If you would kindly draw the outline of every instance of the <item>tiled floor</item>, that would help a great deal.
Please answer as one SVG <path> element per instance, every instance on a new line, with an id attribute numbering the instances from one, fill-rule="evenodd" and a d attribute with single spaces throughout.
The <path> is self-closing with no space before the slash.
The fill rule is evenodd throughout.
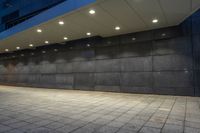
<path id="1" fill-rule="evenodd" d="M 26 88 L 16 87 L 0 86 L 0 133 L 4 132 L 7 133 L 60 133 L 137 133 L 135 132 L 143 133 L 157 133 L 161 132 L 166 133 L 200 133 L 200 98 L 190 97 L 183 97 L 151 95 L 129 94 L 112 93 L 79 91 L 61 90 L 46 89 Z"/>

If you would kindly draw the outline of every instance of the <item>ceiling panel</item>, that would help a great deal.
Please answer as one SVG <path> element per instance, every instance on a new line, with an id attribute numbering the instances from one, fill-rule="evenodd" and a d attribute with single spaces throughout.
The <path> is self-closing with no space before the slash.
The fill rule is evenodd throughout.
<path id="1" fill-rule="evenodd" d="M 116 31 L 113 30 L 115 26 L 119 24 L 119 22 L 117 22 L 117 20 L 113 18 L 110 14 L 106 13 L 100 6 L 96 5 L 97 6 L 94 6 L 90 9 L 95 9 L 96 13 L 95 15 L 88 14 L 88 10 L 89 12 L 88 8 L 83 11 L 80 12 L 80 13 L 85 15 L 91 19 L 91 21 L 93 21 L 98 24 L 97 26 L 101 28 L 106 29 L 106 32 L 102 32 L 98 34 L 104 36 L 107 36 L 111 34 L 115 34 Z"/>
<path id="2" fill-rule="evenodd" d="M 16 34 L 10 37 L 0 41 L 0 52 L 4 52 L 7 47 L 10 51 L 15 50 L 16 46 L 20 46 L 22 48 L 28 48 L 30 43 L 35 44 L 33 45 L 38 46 L 45 45 L 43 41 L 47 40 L 51 43 L 55 43 L 64 42 L 63 37 L 65 36 L 72 40 L 89 37 L 85 34 L 90 31 L 94 37 L 96 35 L 100 36 L 105 37 L 122 34 L 160 28 L 161 27 L 166 27 L 176 25 L 180 23 L 187 17 L 200 7 L 200 0 L 97 0 L 97 2 L 91 5 L 81 8 L 78 10 L 63 15 L 22 32 Z M 96 10 L 96 14 L 92 15 L 87 12 L 91 9 Z M 159 22 L 157 24 L 153 24 L 151 20 L 155 18 L 159 19 Z M 62 27 L 58 23 L 59 20 L 63 20 L 65 23 Z M 44 31 L 41 33 L 37 33 L 35 29 L 40 28 Z M 114 30 L 115 26 L 119 26 L 122 28 L 118 31 Z"/>
<path id="3" fill-rule="evenodd" d="M 126 2 L 127 1 L 121 0 L 108 0 L 106 1 L 105 1 L 99 4 L 100 7 L 103 8 L 103 9 L 120 23 L 119 26 L 122 25 L 123 25 L 124 28 L 128 28 L 133 30 L 134 32 L 134 30 L 139 28 L 143 28 L 145 27 L 144 23 L 130 7 Z M 114 3 L 114 7 L 113 5 Z"/>
<path id="4" fill-rule="evenodd" d="M 149 28 L 162 26 L 167 24 L 167 21 L 160 5 L 158 1 L 156 0 L 126 0 L 128 3 L 136 13 L 137 13 L 147 26 Z M 153 25 L 152 22 L 153 19 L 159 19 L 159 24 Z"/>
<path id="5" fill-rule="evenodd" d="M 195 11 L 199 8 L 200 4 L 200 0 L 192 0 L 192 10 Z"/>
<path id="6" fill-rule="evenodd" d="M 169 22 L 170 25 L 178 24 L 183 21 L 184 18 L 190 14 L 191 10 L 191 0 L 160 0 L 160 2 L 168 22 Z"/>

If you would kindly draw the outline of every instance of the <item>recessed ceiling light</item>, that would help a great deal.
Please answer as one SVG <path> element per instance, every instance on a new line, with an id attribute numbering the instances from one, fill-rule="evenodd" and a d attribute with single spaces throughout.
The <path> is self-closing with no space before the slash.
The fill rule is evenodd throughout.
<path id="1" fill-rule="evenodd" d="M 68 40 L 68 38 L 66 37 L 64 37 L 64 40 Z"/>
<path id="2" fill-rule="evenodd" d="M 49 42 L 50 41 L 45 41 L 45 44 L 48 44 Z"/>
<path id="3" fill-rule="evenodd" d="M 86 35 L 89 36 L 92 34 L 89 32 L 87 32 Z"/>
<path id="4" fill-rule="evenodd" d="M 10 49 L 5 49 L 6 52 L 10 51 L 8 50 Z"/>
<path id="5" fill-rule="evenodd" d="M 88 12 L 91 14 L 95 14 L 96 13 L 95 10 L 93 10 L 93 9 Z"/>
<path id="6" fill-rule="evenodd" d="M 59 51 L 57 50 L 59 49 L 54 49 L 55 52 Z"/>
<path id="7" fill-rule="evenodd" d="M 21 47 L 16 47 L 17 50 L 21 49 L 19 48 Z"/>
<path id="8" fill-rule="evenodd" d="M 43 31 L 41 29 L 37 29 L 37 32 L 40 33 Z"/>
<path id="9" fill-rule="evenodd" d="M 43 54 L 47 53 L 45 52 L 47 51 L 42 51 Z"/>
<path id="10" fill-rule="evenodd" d="M 121 27 L 117 26 L 116 25 L 115 30 L 120 30 L 120 28 Z"/>
<path id="11" fill-rule="evenodd" d="M 111 44 L 112 42 L 111 41 L 107 41 L 107 44 Z"/>
<path id="12" fill-rule="evenodd" d="M 64 21 L 59 21 L 59 23 L 58 21 L 59 25 L 64 25 Z"/>
<path id="13" fill-rule="evenodd" d="M 31 47 L 35 46 L 33 44 L 29 44 L 30 48 Z"/>
<path id="14" fill-rule="evenodd" d="M 162 33 L 163 38 L 165 36 L 167 35 L 164 33 Z"/>
<path id="15" fill-rule="evenodd" d="M 134 37 L 131 39 L 134 41 L 137 39 Z"/>
<path id="16" fill-rule="evenodd" d="M 187 69 L 186 71 L 185 69 L 185 73 L 188 73 Z"/>
<path id="17" fill-rule="evenodd" d="M 158 23 L 158 19 L 154 19 L 153 18 L 152 23 Z"/>
<path id="18" fill-rule="evenodd" d="M 31 53 L 31 55 L 34 55 L 34 53 Z"/>
<path id="19" fill-rule="evenodd" d="M 90 44 L 87 44 L 87 47 L 90 47 Z"/>

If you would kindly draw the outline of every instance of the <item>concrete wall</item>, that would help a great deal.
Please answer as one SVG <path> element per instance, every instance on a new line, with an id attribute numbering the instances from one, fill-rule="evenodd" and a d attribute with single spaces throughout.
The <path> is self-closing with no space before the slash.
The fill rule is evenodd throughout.
<path id="1" fill-rule="evenodd" d="M 0 80 L 1 84 L 7 84 L 27 86 L 56 88 L 73 89 L 88 90 L 107 91 L 122 92 L 143 93 L 162 94 L 185 95 L 195 95 L 193 83 L 193 58 L 191 41 L 190 36 L 183 36 L 182 31 L 180 27 L 172 27 L 168 28 L 125 35 L 107 38 L 97 38 L 99 37 L 68 42 L 64 45 L 59 44 L 55 45 L 37 48 L 36 50 L 27 50 L 18 52 L 13 54 L 1 55 L 0 68 Z M 86 46 L 90 43 L 90 47 Z M 34 56 L 30 54 L 34 52 Z M 24 53 L 24 57 L 20 55 Z"/>

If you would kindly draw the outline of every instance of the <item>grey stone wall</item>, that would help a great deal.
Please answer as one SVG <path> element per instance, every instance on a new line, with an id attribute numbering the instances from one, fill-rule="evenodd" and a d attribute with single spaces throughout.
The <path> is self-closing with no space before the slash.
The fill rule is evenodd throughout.
<path id="1" fill-rule="evenodd" d="M 194 48 L 193 53 L 193 58 L 194 60 L 193 59 L 194 64 L 193 62 L 194 66 L 193 64 L 194 74 L 194 82 L 195 96 L 200 96 L 200 33 L 198 34 L 197 34 L 193 36 L 192 35 L 193 46 L 193 50 Z M 199 21 L 200 23 L 200 18 Z"/>
<path id="2" fill-rule="evenodd" d="M 15 53 L 1 55 L 0 68 L 0 83 L 3 84 L 39 87 L 88 90 L 103 91 L 125 92 L 138 93 L 161 94 L 186 95 L 194 95 L 193 80 L 193 67 L 191 39 L 187 36 L 183 36 L 180 27 L 171 27 L 168 28 L 124 35 L 106 38 L 97 37 L 68 42 L 64 45 L 58 44 L 44 47 L 40 47 L 34 50 L 19 51 Z M 90 43 L 90 47 L 86 46 Z M 24 53 L 24 57 L 20 55 Z"/>

